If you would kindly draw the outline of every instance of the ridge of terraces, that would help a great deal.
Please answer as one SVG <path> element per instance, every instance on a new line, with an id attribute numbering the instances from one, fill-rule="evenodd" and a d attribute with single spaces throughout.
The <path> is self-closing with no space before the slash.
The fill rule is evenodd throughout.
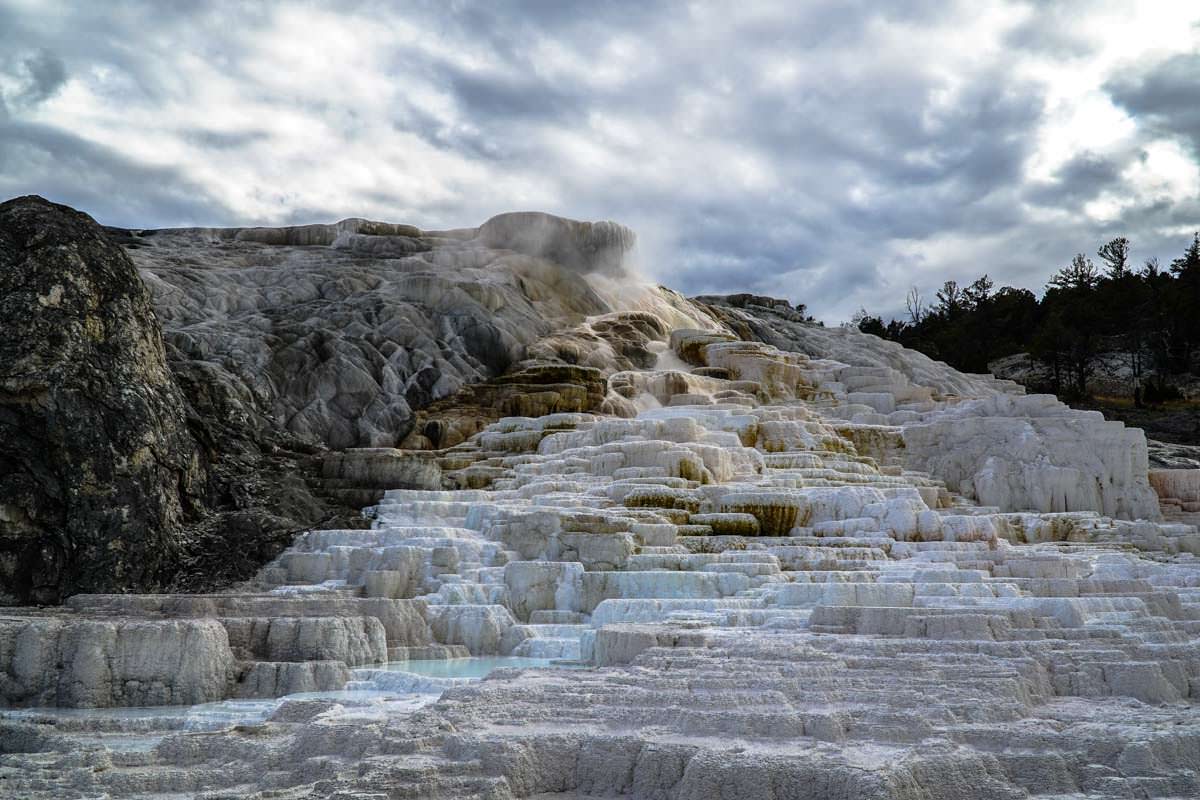
<path id="1" fill-rule="evenodd" d="M 1160 521 L 1145 475 L 1144 447 L 1122 427 L 981 377 L 981 397 L 945 397 L 884 367 L 858 367 L 707 332 L 675 330 L 659 361 L 688 368 L 632 370 L 611 375 L 608 387 L 637 414 L 629 418 L 571 414 L 502 419 L 462 444 L 419 458 L 427 489 L 389 490 L 373 510 L 370 530 L 309 531 L 238 593 L 197 596 L 77 596 L 67 610 L 0 615 L 0 690 L 12 705 L 159 705 L 324 692 L 326 697 L 286 699 L 256 724 L 198 736 L 178 731 L 176 717 L 161 717 L 150 750 L 77 749 L 96 730 L 37 712 L 0 721 L 7 739 L 32 742 L 0 762 L 1 790 L 36 798 L 75 792 L 155 792 L 190 786 L 248 796 L 579 796 L 621 793 L 644 797 L 1185 797 L 1200 794 L 1200 559 L 1200 538 L 1192 525 Z M 404 665 L 464 656 L 538 659 L 582 669 L 501 670 L 482 681 L 425 677 Z M 984 457 L 959 442 L 983 438 Z"/>

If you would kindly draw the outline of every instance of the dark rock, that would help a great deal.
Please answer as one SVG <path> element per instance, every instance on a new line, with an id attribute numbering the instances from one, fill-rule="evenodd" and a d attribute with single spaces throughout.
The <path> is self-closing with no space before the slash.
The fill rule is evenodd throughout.
<path id="1" fill-rule="evenodd" d="M 89 216 L 34 196 L 0 204 L 0 371 L 0 603 L 53 603 L 77 592 L 136 592 L 166 589 L 207 590 L 251 577 L 259 566 L 285 548 L 297 532 L 322 525 L 352 527 L 364 524 L 358 512 L 325 496 L 319 474 L 324 448 L 282 431 L 259 396 L 212 361 L 183 354 L 184 337 L 164 343 L 148 290 L 126 253 Z"/>
<path id="2" fill-rule="evenodd" d="M 195 443 L 187 431 L 185 402 L 168 369 L 159 328 L 148 293 L 130 259 L 87 215 L 36 197 L 22 197 L 0 205 L 0 319 L 4 320 L 4 335 L 0 339 L 0 580 L 7 598 L 51 603 L 70 591 L 145 590 L 160 587 L 180 554 L 184 517 L 195 512 L 204 477 Z"/>
<path id="3" fill-rule="evenodd" d="M 1181 444 L 1147 439 L 1149 462 L 1149 468 L 1153 470 L 1176 469 L 1200 469 L 1200 446 Z"/>

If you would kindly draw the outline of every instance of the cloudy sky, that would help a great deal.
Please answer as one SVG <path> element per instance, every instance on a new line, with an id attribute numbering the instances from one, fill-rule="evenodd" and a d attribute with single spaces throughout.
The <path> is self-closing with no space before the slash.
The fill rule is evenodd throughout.
<path id="1" fill-rule="evenodd" d="M 86 210 L 103 223 L 134 227 L 303 223 L 362 215 L 434 228 L 474 225 L 501 211 L 536 209 L 584 219 L 616 219 L 639 231 L 645 271 L 685 293 L 756 291 L 806 303 L 822 320 L 842 322 L 860 307 L 898 315 L 911 284 L 930 294 L 945 279 L 968 281 L 986 271 L 1000 284 L 1040 289 L 1051 272 L 1117 234 L 1131 236 L 1135 259 L 1175 257 L 1200 225 L 1200 4 L 1173 0 L 1023 3 L 939 0 L 776 2 L 346 2 L 277 4 L 0 0 L 0 196 L 36 193 Z"/>

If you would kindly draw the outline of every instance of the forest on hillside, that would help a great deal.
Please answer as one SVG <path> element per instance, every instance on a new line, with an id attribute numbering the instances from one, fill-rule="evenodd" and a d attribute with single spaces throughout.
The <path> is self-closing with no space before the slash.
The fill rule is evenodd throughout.
<path id="1" fill-rule="evenodd" d="M 1098 248 L 1096 261 L 1081 252 L 1050 278 L 1040 299 L 1027 289 L 1006 286 L 997 290 L 987 274 L 965 286 L 948 280 L 928 304 L 914 286 L 907 298 L 907 318 L 886 321 L 863 310 L 853 319 L 860 329 L 923 352 L 966 372 L 987 372 L 991 362 L 1023 352 L 1033 368 L 1026 383 L 1032 390 L 1049 391 L 1071 400 L 1087 400 L 1099 375 L 1117 376 L 1137 405 L 1179 398 L 1179 385 L 1200 371 L 1200 234 L 1194 235 L 1189 246 L 1165 268 L 1151 258 L 1138 267 L 1131 265 L 1129 238 L 1117 237 Z"/>

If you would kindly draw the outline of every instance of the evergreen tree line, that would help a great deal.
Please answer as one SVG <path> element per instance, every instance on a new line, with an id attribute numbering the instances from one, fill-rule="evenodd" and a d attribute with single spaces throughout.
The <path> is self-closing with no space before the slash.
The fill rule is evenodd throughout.
<path id="1" fill-rule="evenodd" d="M 1005 356 L 1024 352 L 1041 365 L 1047 385 L 1030 387 L 1074 398 L 1084 398 L 1103 358 L 1109 365 L 1116 357 L 1136 399 L 1151 402 L 1177 395 L 1172 378 L 1200 370 L 1200 234 L 1195 234 L 1190 246 L 1164 270 L 1154 258 L 1135 268 L 1130 261 L 1130 239 L 1119 236 L 1097 250 L 1098 264 L 1082 252 L 1051 278 L 1040 301 L 1030 290 L 1006 286 L 997 290 L 986 274 L 965 287 L 947 280 L 928 304 L 914 286 L 907 298 L 907 319 L 884 321 L 861 310 L 854 320 L 861 330 L 901 343 L 967 372 L 987 372 L 989 362 Z"/>

